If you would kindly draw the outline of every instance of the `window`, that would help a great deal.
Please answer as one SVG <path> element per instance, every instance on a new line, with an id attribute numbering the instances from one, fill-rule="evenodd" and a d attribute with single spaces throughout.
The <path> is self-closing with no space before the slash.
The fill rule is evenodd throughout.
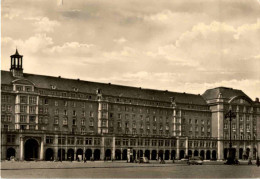
<path id="1" fill-rule="evenodd" d="M 128 139 L 123 139 L 123 144 L 124 146 L 128 146 Z"/>
<path id="2" fill-rule="evenodd" d="M 72 102 L 72 107 L 76 107 L 76 102 Z"/>
<path id="3" fill-rule="evenodd" d="M 15 135 L 7 135 L 7 143 L 15 143 Z"/>
<path id="4" fill-rule="evenodd" d="M 227 123 L 224 123 L 224 129 L 227 129 L 228 127 Z"/>
<path id="5" fill-rule="evenodd" d="M 93 119 L 90 119 L 89 126 L 91 127 L 95 126 L 94 125 Z"/>
<path id="6" fill-rule="evenodd" d="M 158 143 L 159 146 L 163 146 L 164 141 L 163 140 L 159 140 Z"/>
<path id="7" fill-rule="evenodd" d="M 63 118 L 63 125 L 68 125 L 68 119 L 67 118 Z"/>
<path id="8" fill-rule="evenodd" d="M 85 120 L 83 118 L 81 121 L 81 125 L 84 126 L 85 124 Z"/>
<path id="9" fill-rule="evenodd" d="M 88 145 L 92 145 L 92 138 L 86 138 L 85 140 L 85 144 Z"/>
<path id="10" fill-rule="evenodd" d="M 232 125 L 232 129 L 235 130 L 236 128 L 236 124 L 233 123 Z"/>
<path id="11" fill-rule="evenodd" d="M 101 112 L 102 118 L 107 118 L 107 112 L 102 112 L 102 114 Z"/>
<path id="12" fill-rule="evenodd" d="M 29 116 L 29 121 L 30 123 L 34 123 L 36 119 L 36 117 L 34 116 Z"/>
<path id="13" fill-rule="evenodd" d="M 152 146 L 157 146 L 157 140 L 152 140 Z"/>
<path id="14" fill-rule="evenodd" d="M 35 126 L 33 125 L 29 125 L 29 129 L 32 130 L 36 129 L 35 128 Z"/>
<path id="15" fill-rule="evenodd" d="M 23 91 L 23 86 L 19 85 L 16 85 L 16 91 Z"/>
<path id="16" fill-rule="evenodd" d="M 76 112 L 77 111 L 73 110 L 73 116 L 76 116 Z"/>
<path id="17" fill-rule="evenodd" d="M 58 101 L 55 101 L 55 106 L 58 106 Z"/>
<path id="18" fill-rule="evenodd" d="M 48 108 L 45 107 L 44 110 L 44 114 L 47 114 L 48 112 Z"/>
<path id="19" fill-rule="evenodd" d="M 29 113 L 31 114 L 35 114 L 36 110 L 36 107 L 34 106 L 30 106 L 29 109 Z"/>
<path id="20" fill-rule="evenodd" d="M 100 145 L 100 138 L 94 138 L 94 145 Z"/>
<path id="21" fill-rule="evenodd" d="M 77 144 L 79 145 L 83 145 L 83 138 L 81 138 L 77 137 Z"/>
<path id="22" fill-rule="evenodd" d="M 85 128 L 81 128 L 81 134 L 85 134 Z"/>
<path id="23" fill-rule="evenodd" d="M 53 139 L 55 139 L 51 136 L 46 136 L 46 144 L 53 144 Z"/>
<path id="24" fill-rule="evenodd" d="M 75 141 L 75 138 L 73 137 L 68 137 L 67 140 L 67 144 L 74 145 Z"/>
<path id="25" fill-rule="evenodd" d="M 36 104 L 36 97 L 29 97 L 29 103 L 32 104 Z"/>
<path id="26" fill-rule="evenodd" d="M 21 105 L 20 108 L 20 112 L 27 112 L 27 106 L 25 105 Z"/>
<path id="27" fill-rule="evenodd" d="M 27 96 L 20 96 L 20 103 L 22 103 L 26 104 L 27 102 Z"/>
<path id="28" fill-rule="evenodd" d="M 204 127 L 201 127 L 201 132 L 204 132 Z"/>
<path id="29" fill-rule="evenodd" d="M 65 144 L 66 138 L 64 137 L 58 137 L 58 144 L 66 145 Z"/>
<path id="30" fill-rule="evenodd" d="M 32 87 L 30 86 L 26 86 L 25 89 L 27 92 L 31 92 L 32 91 Z"/>
<path id="31" fill-rule="evenodd" d="M 192 124 L 192 119 L 189 119 L 189 124 Z"/>
<path id="32" fill-rule="evenodd" d="M 26 122 L 26 120 L 27 116 L 23 115 L 21 115 L 20 118 L 20 122 Z"/>
<path id="33" fill-rule="evenodd" d="M 106 123 L 107 124 L 106 120 L 102 120 L 102 127 L 106 127 Z"/>
<path id="34" fill-rule="evenodd" d="M 82 111 L 82 115 L 84 118 L 86 114 L 85 111 Z"/>
<path id="35" fill-rule="evenodd" d="M 64 101 L 64 106 L 68 106 L 68 102 L 66 101 Z"/>
<path id="36" fill-rule="evenodd" d="M 196 118 L 195 120 L 195 124 L 198 124 L 198 120 Z"/>
<path id="37" fill-rule="evenodd" d="M 94 117 L 94 115 L 93 111 L 90 111 L 90 117 Z"/>
<path id="38" fill-rule="evenodd" d="M 59 109 L 55 109 L 55 115 L 59 115 Z"/>
<path id="39" fill-rule="evenodd" d="M 145 146 L 150 146 L 150 140 L 149 139 L 145 139 Z"/>
<path id="40" fill-rule="evenodd" d="M 56 117 L 54 119 L 54 124 L 59 124 L 59 119 L 60 118 Z"/>
<path id="41" fill-rule="evenodd" d="M 122 145 L 121 144 L 121 140 L 120 139 L 116 139 L 115 141 L 115 145 L 118 146 Z"/>
<path id="42" fill-rule="evenodd" d="M 64 115 L 67 116 L 67 110 L 64 110 Z"/>
<path id="43" fill-rule="evenodd" d="M 119 112 L 118 117 L 118 119 L 121 119 L 121 114 Z"/>

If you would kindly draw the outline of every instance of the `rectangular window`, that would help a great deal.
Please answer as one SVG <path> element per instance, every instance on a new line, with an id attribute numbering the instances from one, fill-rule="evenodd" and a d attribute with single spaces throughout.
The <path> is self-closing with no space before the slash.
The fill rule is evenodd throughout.
<path id="1" fill-rule="evenodd" d="M 15 143 L 15 135 L 7 135 L 7 143 Z"/>
<path id="2" fill-rule="evenodd" d="M 29 116 L 29 121 L 30 123 L 34 123 L 36 119 L 36 116 Z"/>
<path id="3" fill-rule="evenodd" d="M 92 138 L 86 138 L 85 140 L 85 144 L 88 145 L 92 145 Z"/>
<path id="4" fill-rule="evenodd" d="M 150 146 L 150 140 L 149 139 L 145 139 L 145 146 Z"/>
<path id="5" fill-rule="evenodd" d="M 20 103 L 26 104 L 27 102 L 27 96 L 20 96 Z"/>
<path id="6" fill-rule="evenodd" d="M 68 125 L 68 120 L 69 119 L 65 118 L 63 120 L 63 125 Z"/>
<path id="7" fill-rule="evenodd" d="M 55 109 L 55 115 L 59 115 L 59 109 Z"/>
<path id="8" fill-rule="evenodd" d="M 94 145 L 100 145 L 100 140 L 102 139 L 98 138 L 94 138 Z"/>
<path id="9" fill-rule="evenodd" d="M 53 144 L 53 139 L 55 139 L 51 136 L 46 136 L 46 144 Z"/>
<path id="10" fill-rule="evenodd" d="M 58 144 L 60 144 L 65 145 L 66 139 L 65 137 L 58 137 Z"/>
<path id="11" fill-rule="evenodd" d="M 23 91 L 23 86 L 19 85 L 16 85 L 16 91 Z"/>
<path id="12" fill-rule="evenodd" d="M 55 106 L 58 106 L 58 101 L 55 101 Z"/>
<path id="13" fill-rule="evenodd" d="M 73 137 L 68 137 L 67 139 L 67 143 L 70 145 L 74 145 L 75 141 L 75 138 Z"/>
<path id="14" fill-rule="evenodd" d="M 90 119 L 89 126 L 92 127 L 94 126 L 94 123 L 93 119 Z"/>
<path id="15" fill-rule="evenodd" d="M 121 140 L 120 139 L 116 139 L 115 144 L 116 146 L 120 146 L 121 144 Z"/>
<path id="16" fill-rule="evenodd" d="M 20 108 L 20 112 L 27 112 L 27 106 L 25 105 L 21 105 Z"/>
<path id="17" fill-rule="evenodd" d="M 36 97 L 34 97 L 30 96 L 29 99 L 29 103 L 32 104 L 36 104 Z"/>
<path id="18" fill-rule="evenodd" d="M 29 109 L 29 113 L 31 114 L 35 114 L 36 112 L 36 106 L 30 106 Z"/>
<path id="19" fill-rule="evenodd" d="M 58 117 L 54 117 L 54 124 L 59 124 L 59 118 Z"/>
<path id="20" fill-rule="evenodd" d="M 94 117 L 94 115 L 93 111 L 90 111 L 90 117 Z"/>

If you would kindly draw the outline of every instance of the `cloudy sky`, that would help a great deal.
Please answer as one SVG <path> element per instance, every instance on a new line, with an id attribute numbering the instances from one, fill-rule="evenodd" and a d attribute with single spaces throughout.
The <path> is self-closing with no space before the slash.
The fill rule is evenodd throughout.
<path id="1" fill-rule="evenodd" d="M 241 89 L 253 99 L 260 96 L 260 0 L 142 0 L 52 0 L 2 0 L 2 9 L 1 68 L 8 71 L 10 67 L 10 55 L 14 54 L 16 45 L 20 54 L 24 55 L 24 72 L 30 73 L 64 77 L 69 78 L 79 78 L 83 80 L 94 81 L 140 87 L 191 93 L 202 94 L 206 89 L 224 86 Z"/>

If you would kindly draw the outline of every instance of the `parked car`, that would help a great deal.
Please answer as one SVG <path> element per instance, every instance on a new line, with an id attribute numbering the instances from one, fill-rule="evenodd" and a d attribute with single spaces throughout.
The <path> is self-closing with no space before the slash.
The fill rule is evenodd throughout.
<path id="1" fill-rule="evenodd" d="M 135 160 L 136 163 L 149 163 L 149 161 L 147 157 L 140 157 L 140 158 Z"/>
<path id="2" fill-rule="evenodd" d="M 199 157 L 192 157 L 194 158 L 190 158 L 187 162 L 188 165 L 202 165 L 203 163 L 202 159 Z"/>

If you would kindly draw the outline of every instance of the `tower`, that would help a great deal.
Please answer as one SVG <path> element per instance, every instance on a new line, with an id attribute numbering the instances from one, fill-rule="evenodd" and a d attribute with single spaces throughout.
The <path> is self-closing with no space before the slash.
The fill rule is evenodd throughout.
<path id="1" fill-rule="evenodd" d="M 19 54 L 17 49 L 16 48 L 16 52 L 15 54 L 10 56 L 11 58 L 11 66 L 10 70 L 12 73 L 14 77 L 23 77 L 23 56 Z"/>

